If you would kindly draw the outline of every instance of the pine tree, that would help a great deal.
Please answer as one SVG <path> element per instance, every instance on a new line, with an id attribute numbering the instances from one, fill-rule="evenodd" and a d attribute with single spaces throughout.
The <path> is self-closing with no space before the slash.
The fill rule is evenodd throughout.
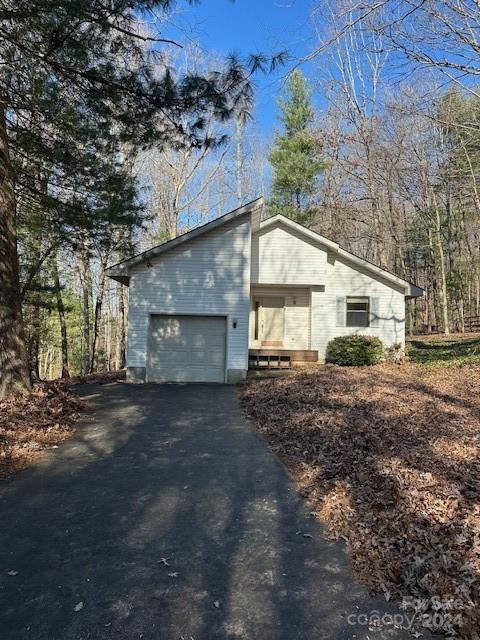
<path id="1" fill-rule="evenodd" d="M 206 115 L 222 120 L 250 107 L 252 93 L 251 76 L 256 70 L 265 68 L 267 61 L 261 56 L 252 56 L 245 65 L 232 56 L 216 73 L 176 77 L 165 62 L 162 69 L 161 47 L 169 46 L 170 41 L 141 34 L 136 17 L 168 10 L 174 0 L 34 0 L 0 1 L 0 373 L 0 398 L 12 393 L 23 393 L 30 388 L 29 371 L 22 315 L 22 291 L 17 239 L 24 228 L 30 230 L 32 218 L 38 223 L 32 262 L 33 268 L 51 255 L 66 237 L 77 243 L 88 234 L 110 233 L 112 222 L 126 223 L 134 214 L 134 186 L 118 161 L 120 144 L 132 148 L 150 145 L 211 145 L 219 141 L 211 138 L 205 127 Z M 269 61 L 275 66 L 279 58 Z"/>
<path id="2" fill-rule="evenodd" d="M 272 215 L 280 213 L 304 224 L 310 224 L 314 216 L 314 198 L 318 177 L 326 166 L 321 156 L 321 148 L 311 129 L 314 117 L 309 86 L 300 70 L 295 70 L 288 80 L 285 97 L 279 100 L 280 118 L 284 131 L 276 137 L 269 159 L 273 169 L 272 194 L 269 210 Z"/>

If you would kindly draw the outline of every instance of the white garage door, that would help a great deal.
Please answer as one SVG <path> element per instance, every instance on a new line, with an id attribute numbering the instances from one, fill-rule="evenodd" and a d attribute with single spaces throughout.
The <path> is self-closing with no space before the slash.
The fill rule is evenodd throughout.
<path id="1" fill-rule="evenodd" d="M 226 319 L 221 317 L 151 315 L 150 327 L 148 369 L 148 381 L 161 382 L 215 382 L 224 383 L 225 377 Z"/>

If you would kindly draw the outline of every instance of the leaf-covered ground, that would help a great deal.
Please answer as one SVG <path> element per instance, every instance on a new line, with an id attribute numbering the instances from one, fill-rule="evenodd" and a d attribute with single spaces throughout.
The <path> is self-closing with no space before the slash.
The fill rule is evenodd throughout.
<path id="1" fill-rule="evenodd" d="M 250 381 L 243 393 L 243 404 L 247 413 L 296 478 L 305 497 L 309 499 L 331 535 L 347 540 L 355 574 L 376 591 L 410 602 L 426 625 L 439 623 L 443 631 L 477 639 L 480 622 L 480 367 L 466 366 L 446 369 L 409 364 L 344 369 L 330 364 L 284 378 Z"/>
<path id="2" fill-rule="evenodd" d="M 70 437 L 73 432 L 73 424 L 79 413 L 83 408 L 83 402 L 63 385 L 56 383 L 44 383 L 35 385 L 32 393 L 23 397 L 12 397 L 0 403 L 0 480 L 27 466 L 39 458 L 44 450 L 52 447 Z"/>

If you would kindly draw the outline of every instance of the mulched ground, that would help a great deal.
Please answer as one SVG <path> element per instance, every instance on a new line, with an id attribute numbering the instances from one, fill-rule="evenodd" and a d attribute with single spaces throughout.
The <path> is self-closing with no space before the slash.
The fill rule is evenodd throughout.
<path id="1" fill-rule="evenodd" d="M 122 370 L 106 372 L 100 372 L 79 376 L 71 377 L 67 379 L 59 382 L 65 386 L 70 386 L 76 384 L 105 384 L 125 381 L 126 377 L 126 370 L 122 368 Z"/>
<path id="2" fill-rule="evenodd" d="M 297 479 L 302 492 L 325 523 L 331 536 L 346 539 L 356 576 L 387 598 L 396 598 L 415 610 L 425 626 L 467 638 L 479 638 L 480 620 L 480 367 L 466 366 L 457 369 L 427 368 L 412 364 L 398 365 L 383 364 L 375 367 L 345 368 L 329 365 L 277 379 L 251 381 L 246 387 L 242 397 L 245 411 Z"/>
<path id="3" fill-rule="evenodd" d="M 84 403 L 76 396 L 70 392 L 65 384 L 55 383 L 41 383 L 35 385 L 31 393 L 23 397 L 13 397 L 0 402 L 0 480 L 26 467 L 39 458 L 44 450 L 53 446 L 69 438 L 73 432 L 73 423 L 84 407 Z"/>
<path id="4" fill-rule="evenodd" d="M 32 393 L 24 397 L 12 397 L 4 401 L 0 401 L 0 481 L 38 460 L 44 450 L 56 446 L 73 435 L 75 421 L 86 408 L 84 401 L 70 391 L 70 387 L 75 384 L 106 384 L 125 380 L 125 370 L 111 372 L 103 372 L 74 377 L 68 379 L 35 384 Z"/>

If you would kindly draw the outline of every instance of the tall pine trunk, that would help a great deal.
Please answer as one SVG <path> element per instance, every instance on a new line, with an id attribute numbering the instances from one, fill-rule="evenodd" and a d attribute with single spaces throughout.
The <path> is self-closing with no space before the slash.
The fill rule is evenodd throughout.
<path id="1" fill-rule="evenodd" d="M 26 337 L 28 364 L 31 378 L 33 382 L 40 380 L 40 336 L 42 320 L 40 310 L 37 307 L 30 322 L 30 335 Z"/>
<path id="2" fill-rule="evenodd" d="M 238 115 L 236 119 L 235 142 L 235 166 L 236 188 L 237 205 L 239 208 L 242 204 L 243 198 L 242 180 L 243 176 L 242 174 L 243 154 L 243 123 Z"/>
<path id="3" fill-rule="evenodd" d="M 81 273 L 80 277 L 82 290 L 82 372 L 83 376 L 89 372 L 90 364 L 90 305 L 91 283 L 91 271 L 89 254 L 87 248 L 84 248 L 81 253 L 80 264 L 80 269 Z"/>
<path id="4" fill-rule="evenodd" d="M 441 217 L 435 193 L 432 191 L 435 216 L 435 237 L 438 255 L 437 266 L 440 279 L 440 303 L 443 325 L 443 333 L 448 336 L 450 332 L 448 308 L 448 297 L 446 276 L 445 263 L 445 258 L 441 233 Z"/>
<path id="5" fill-rule="evenodd" d="M 53 263 L 54 269 L 54 283 L 59 321 L 61 333 L 61 355 L 62 365 L 61 378 L 70 378 L 68 362 L 68 350 L 67 327 L 65 313 L 65 307 L 64 305 L 58 269 L 57 257 L 55 256 Z"/>
<path id="6" fill-rule="evenodd" d="M 125 368 L 126 364 L 126 318 L 125 287 L 119 283 L 117 285 L 118 309 L 116 344 L 116 365 L 118 370 Z"/>
<path id="7" fill-rule="evenodd" d="M 0 97 L 0 399 L 14 393 L 21 394 L 28 392 L 31 387 L 26 346 L 24 336 L 19 275 L 16 228 L 16 204 L 13 186 L 13 173 L 10 159 L 6 121 L 7 99 Z"/>
<path id="8" fill-rule="evenodd" d="M 96 299 L 95 303 L 93 331 L 92 348 L 90 364 L 90 373 L 94 373 L 96 366 L 98 338 L 99 340 L 100 320 L 101 316 L 105 285 L 105 266 L 103 260 L 100 263 L 100 269 Z"/>

